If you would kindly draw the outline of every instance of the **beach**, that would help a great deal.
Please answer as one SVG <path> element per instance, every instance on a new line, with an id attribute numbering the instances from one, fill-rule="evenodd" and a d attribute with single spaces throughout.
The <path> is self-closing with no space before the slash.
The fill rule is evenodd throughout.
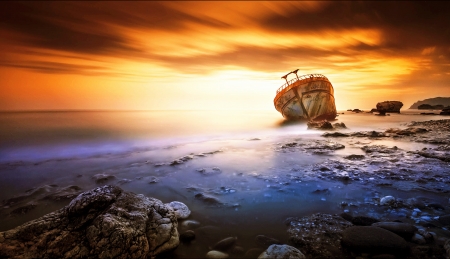
<path id="1" fill-rule="evenodd" d="M 153 112 L 108 112 L 104 111 L 80 112 L 13 112 L 0 114 L 2 140 L 0 148 L 0 218 L 0 231 L 6 231 L 66 206 L 80 193 L 106 185 L 118 186 L 125 191 L 155 198 L 165 203 L 179 201 L 187 205 L 191 212 L 189 218 L 178 221 L 178 232 L 182 234 L 191 229 L 195 234 L 195 240 L 182 243 L 174 250 L 158 255 L 159 258 L 200 258 L 205 256 L 218 241 L 235 236 L 234 245 L 227 248 L 231 258 L 257 258 L 270 242 L 295 246 L 309 258 L 350 258 L 356 254 L 344 249 L 338 244 L 328 245 L 333 253 L 319 252 L 327 251 L 325 243 L 310 240 L 312 234 L 298 226 L 314 221 L 333 222 L 339 220 L 323 215 L 335 215 L 346 220 L 349 225 L 360 225 L 357 217 L 365 217 L 381 222 L 403 222 L 417 227 L 416 233 L 426 241 L 408 240 L 410 251 L 405 258 L 445 258 L 444 244 L 450 236 L 448 229 L 450 178 L 450 121 L 447 116 L 423 115 L 416 109 L 380 116 L 365 112 L 339 111 L 339 116 L 331 124 L 342 123 L 346 126 L 330 129 L 308 129 L 307 122 L 287 122 L 274 112 L 257 111 L 247 112 L 179 112 L 175 111 Z"/>

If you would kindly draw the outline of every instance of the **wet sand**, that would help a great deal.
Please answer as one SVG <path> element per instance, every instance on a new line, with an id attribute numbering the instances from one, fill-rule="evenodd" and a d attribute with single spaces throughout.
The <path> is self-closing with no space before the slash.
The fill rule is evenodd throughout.
<path id="1" fill-rule="evenodd" d="M 281 243 L 293 245 L 285 219 L 307 217 L 317 213 L 371 217 L 380 221 L 400 221 L 412 224 L 436 235 L 434 241 L 426 244 L 430 246 L 442 246 L 445 239 L 450 238 L 448 224 L 439 219 L 450 213 L 449 193 L 450 189 L 450 120 L 390 124 L 383 127 L 350 128 L 324 131 L 310 129 L 307 134 L 292 134 L 284 135 L 256 134 L 252 136 L 192 142 L 167 146 L 163 148 L 139 148 L 130 152 L 103 154 L 81 158 L 77 157 L 32 161 L 15 161 L 0 164 L 3 181 L 0 231 L 4 231 L 67 205 L 79 193 L 105 184 L 118 185 L 123 189 L 159 199 L 164 202 L 181 201 L 193 211 L 189 219 L 195 223 L 179 221 L 179 233 L 191 229 L 196 233 L 196 239 L 189 243 L 183 243 L 173 252 L 159 256 L 163 258 L 195 258 L 204 257 L 214 244 L 227 237 L 237 237 L 236 244 L 244 250 L 232 256 L 242 258 L 252 249 L 262 249 L 257 236 L 262 235 L 275 239 Z M 387 196 L 395 197 L 392 203 L 382 205 L 381 200 Z M 341 115 L 338 121 L 346 123 L 345 115 Z M 306 124 L 294 124 L 295 127 L 306 127 Z M 373 114 L 360 114 L 369 118 Z M 342 133 L 339 137 L 331 133 Z M 298 248 L 308 256 L 308 252 Z"/>

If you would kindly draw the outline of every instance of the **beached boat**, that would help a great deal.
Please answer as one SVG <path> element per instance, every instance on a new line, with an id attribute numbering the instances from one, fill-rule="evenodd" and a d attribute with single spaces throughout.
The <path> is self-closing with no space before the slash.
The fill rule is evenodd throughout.
<path id="1" fill-rule="evenodd" d="M 297 76 L 298 69 L 285 74 L 282 78 L 286 80 L 286 83 L 279 88 L 274 99 L 274 103 L 276 110 L 280 112 L 284 118 L 291 120 L 294 119 L 319 120 L 335 120 L 337 113 L 335 103 L 333 87 L 328 78 L 320 74 L 310 74 L 299 77 Z M 288 81 L 287 76 L 294 73 L 296 77 Z"/>

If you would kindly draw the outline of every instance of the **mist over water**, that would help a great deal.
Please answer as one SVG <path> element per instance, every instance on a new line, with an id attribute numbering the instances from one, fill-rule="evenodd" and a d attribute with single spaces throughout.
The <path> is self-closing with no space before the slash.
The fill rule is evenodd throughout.
<path id="1" fill-rule="evenodd" d="M 0 112 L 0 197 L 1 201 L 24 194 L 27 190 L 54 189 L 76 185 L 84 191 L 106 184 L 117 184 L 124 190 L 142 194 L 168 202 L 177 200 L 185 203 L 193 212 L 192 217 L 202 222 L 233 230 L 243 241 L 251 243 L 255 235 L 261 234 L 261 226 L 274 237 L 284 241 L 286 237 L 283 221 L 286 217 L 308 215 L 315 212 L 338 213 L 340 208 L 336 204 L 347 198 L 364 200 L 365 195 L 373 190 L 361 190 L 361 186 L 334 182 L 298 179 L 292 179 L 293 175 L 300 174 L 313 164 L 327 164 L 329 159 L 362 153 L 361 149 L 337 139 L 332 140 L 346 144 L 345 148 L 326 155 L 316 155 L 298 152 L 284 152 L 280 147 L 284 144 L 301 140 L 325 139 L 320 136 L 324 131 L 308 130 L 305 122 L 287 122 L 275 111 L 69 111 L 65 112 Z M 340 131 L 349 132 L 405 127 L 411 121 L 442 119 L 439 115 L 421 116 L 417 110 L 408 110 L 388 116 L 376 116 L 372 114 L 342 111 L 334 122 L 344 122 L 348 128 Z M 67 201 L 47 202 L 21 217 L 4 217 L 0 224 L 1 232 L 67 205 Z M 205 192 L 218 196 L 221 201 L 234 206 L 223 208 L 210 208 L 193 196 L 199 192 Z M 388 140 L 373 140 L 372 144 L 394 145 L 406 150 L 417 150 L 428 145 Z M 107 174 L 115 177 L 110 181 L 99 183 L 92 179 L 95 174 Z M 316 189 L 328 189 L 332 191 L 332 196 L 312 194 Z M 174 165 L 170 163 L 187 156 L 190 160 Z M 410 195 L 399 191 L 393 195 Z M 30 196 L 28 201 L 35 202 L 36 197 Z"/>

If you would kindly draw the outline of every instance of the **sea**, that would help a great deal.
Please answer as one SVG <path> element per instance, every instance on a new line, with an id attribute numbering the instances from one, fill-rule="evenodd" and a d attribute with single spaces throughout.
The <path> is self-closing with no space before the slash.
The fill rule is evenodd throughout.
<path id="1" fill-rule="evenodd" d="M 328 160 L 352 154 L 363 154 L 361 149 L 350 146 L 327 155 L 311 155 L 293 152 L 280 152 L 281 145 L 301 139 L 320 139 L 323 131 L 308 129 L 305 121 L 287 122 L 277 111 L 170 111 L 32 111 L 0 112 L 0 201 L 4 205 L 0 210 L 0 231 L 5 231 L 67 205 L 71 200 L 52 201 L 44 198 L 43 193 L 56 191 L 73 185 L 83 191 L 107 184 L 117 185 L 125 190 L 156 198 L 165 203 L 177 200 L 186 204 L 193 211 L 190 218 L 204 225 L 216 226 L 229 232 L 230 236 L 238 236 L 243 244 L 250 243 L 256 235 L 263 234 L 287 242 L 285 219 L 289 217 L 298 217 L 317 212 L 338 213 L 343 211 L 339 204 L 345 198 L 363 199 L 369 191 L 357 185 L 323 181 L 303 181 L 299 178 L 286 182 L 285 178 L 293 172 L 299 172 L 315 164 L 326 164 Z M 409 122 L 443 119 L 438 115 L 421 115 L 419 110 L 402 110 L 400 114 L 393 113 L 388 116 L 378 116 L 365 112 L 339 111 L 335 122 L 343 122 L 347 127 L 343 132 L 374 130 L 383 131 L 389 128 L 406 128 Z M 15 197 L 23 197 L 22 204 L 35 204 L 35 208 L 22 215 L 11 216 L 5 202 Z M 403 141 L 379 140 L 375 143 L 410 150 L 417 150 L 430 145 Z M 195 198 L 198 193 L 210 194 L 223 202 L 223 206 L 211 206 Z M 334 195 L 313 195 L 314 190 L 330 189 Z M 97 181 L 99 173 L 111 177 L 103 181 Z M 401 192 L 387 191 L 381 194 L 407 195 Z"/>

